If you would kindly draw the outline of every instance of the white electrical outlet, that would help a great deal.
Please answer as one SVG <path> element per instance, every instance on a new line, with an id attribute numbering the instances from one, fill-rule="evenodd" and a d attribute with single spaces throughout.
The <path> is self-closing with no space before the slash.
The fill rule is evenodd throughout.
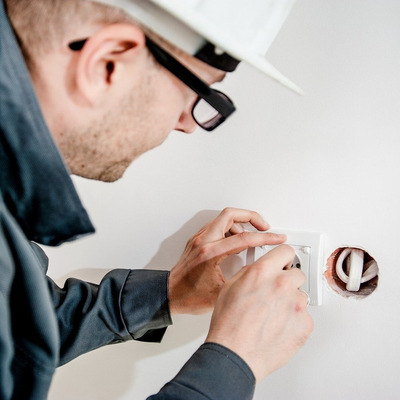
<path id="1" fill-rule="evenodd" d="M 310 305 L 322 305 L 322 280 L 323 258 L 323 234 L 314 232 L 303 232 L 284 230 L 277 230 L 273 229 L 272 232 L 276 233 L 287 234 L 287 239 L 286 244 L 291 246 L 295 251 L 295 257 L 292 267 L 301 269 L 306 276 L 306 280 L 301 289 L 305 291 L 310 295 Z M 277 246 L 264 246 L 247 250 L 247 264 L 251 264 L 259 258 Z"/>

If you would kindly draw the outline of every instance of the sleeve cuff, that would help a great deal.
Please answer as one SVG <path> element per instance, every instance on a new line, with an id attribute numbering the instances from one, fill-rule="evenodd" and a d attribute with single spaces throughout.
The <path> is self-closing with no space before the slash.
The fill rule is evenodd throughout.
<path id="1" fill-rule="evenodd" d="M 160 342 L 164 335 L 167 327 L 173 323 L 170 315 L 168 299 L 168 285 L 169 271 L 147 270 L 131 270 L 126 279 L 121 296 L 121 317 L 125 324 L 127 330 L 133 339 L 148 342 Z"/>
<path id="2" fill-rule="evenodd" d="M 249 367 L 242 358 L 227 348 L 221 345 L 213 343 L 206 343 L 199 348 L 174 379 L 163 388 L 160 393 L 165 394 L 167 399 L 180 399 L 189 398 L 199 400 L 205 399 L 210 400 L 249 400 L 253 398 L 255 389 L 255 378 Z M 153 399 L 158 399 L 157 394 Z"/>

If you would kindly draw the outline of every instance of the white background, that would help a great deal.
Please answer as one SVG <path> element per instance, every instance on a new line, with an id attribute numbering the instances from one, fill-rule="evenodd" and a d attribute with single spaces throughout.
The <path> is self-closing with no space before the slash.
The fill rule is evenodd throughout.
<path id="1" fill-rule="evenodd" d="M 399 0 L 299 0 L 267 55 L 271 62 L 307 92 L 307 97 L 299 97 L 243 64 L 222 86 L 235 101 L 238 111 L 225 125 L 212 134 L 199 131 L 192 135 L 172 133 L 164 145 L 145 155 L 135 162 L 122 180 L 114 184 L 105 184 L 76 179 L 77 187 L 97 229 L 97 235 L 48 251 L 51 261 L 50 275 L 62 283 L 68 275 L 97 282 L 111 268 L 140 268 L 171 269 L 179 258 L 187 239 L 226 205 L 257 210 L 276 228 L 324 232 L 326 236 L 325 259 L 340 245 L 362 246 L 377 260 L 381 271 L 378 288 L 369 298 L 359 301 L 345 299 L 323 287 L 323 305 L 309 309 L 315 321 L 315 330 L 308 343 L 289 364 L 269 377 L 257 387 L 255 399 L 395 400 L 400 398 L 400 264 L 399 260 L 400 136 L 400 4 Z M 209 321 L 208 315 L 200 317 L 183 316 L 175 319 L 162 344 L 127 343 L 108 347 L 83 356 L 58 370 L 50 394 L 50 400 L 67 400 L 144 399 L 173 377 L 205 338 Z M 242 260 L 233 256 L 225 267 L 237 266 Z"/>

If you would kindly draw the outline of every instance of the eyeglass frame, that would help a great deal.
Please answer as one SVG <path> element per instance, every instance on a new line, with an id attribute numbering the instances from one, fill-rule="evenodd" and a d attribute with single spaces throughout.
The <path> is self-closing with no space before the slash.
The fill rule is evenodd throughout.
<path id="1" fill-rule="evenodd" d="M 183 65 L 174 57 L 169 53 L 163 49 L 146 36 L 146 46 L 152 54 L 157 62 L 164 67 L 198 95 L 198 99 L 193 106 L 192 111 L 192 116 L 198 126 L 207 131 L 212 131 L 222 124 L 236 109 L 231 99 L 225 94 L 217 90 L 212 88 L 205 82 Z M 218 112 L 220 116 L 216 123 L 210 127 L 205 126 L 197 120 L 194 114 L 194 110 L 202 99 L 205 101 Z M 74 51 L 80 51 L 84 46 L 88 38 L 69 43 L 69 48 Z"/>

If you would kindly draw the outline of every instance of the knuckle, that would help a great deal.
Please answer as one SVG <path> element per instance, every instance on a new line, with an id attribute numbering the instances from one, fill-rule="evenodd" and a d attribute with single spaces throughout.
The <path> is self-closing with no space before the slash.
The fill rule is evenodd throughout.
<path id="1" fill-rule="evenodd" d="M 212 257 L 212 246 L 209 244 L 204 244 L 200 246 L 199 247 L 197 256 L 198 262 L 202 263 L 207 261 L 211 259 Z"/>
<path id="2" fill-rule="evenodd" d="M 307 278 L 304 272 L 301 271 L 296 268 L 297 273 L 299 276 L 299 281 L 300 285 L 298 286 L 303 286 L 306 282 Z"/>
<path id="3" fill-rule="evenodd" d="M 300 276 L 298 277 L 304 278 L 304 280 L 306 279 L 306 275 L 303 271 L 298 268 L 293 269 L 294 272 L 298 275 Z"/>
<path id="4" fill-rule="evenodd" d="M 251 239 L 251 234 L 248 232 L 242 232 L 238 234 L 237 233 L 237 238 L 239 239 L 242 244 L 246 245 L 250 245 Z"/>
<path id="5" fill-rule="evenodd" d="M 242 269 L 244 276 L 244 280 L 255 290 L 265 283 L 266 275 L 266 271 L 264 267 L 260 264 L 255 263 L 250 266 L 243 267 Z"/>
<path id="6" fill-rule="evenodd" d="M 290 255 L 293 259 L 295 255 L 295 251 L 294 250 L 291 246 L 284 244 L 280 246 L 281 249 L 285 251 L 285 253 L 289 255 Z"/>
<path id="7" fill-rule="evenodd" d="M 277 290 L 282 291 L 288 291 L 291 287 L 291 282 L 289 278 L 285 275 L 281 274 L 277 276 L 275 280 L 275 286 Z"/>
<path id="8" fill-rule="evenodd" d="M 231 215 L 233 213 L 234 209 L 231 207 L 227 207 L 223 209 L 221 213 L 223 215 Z"/>
<path id="9" fill-rule="evenodd" d="M 277 246 L 268 253 L 267 254 L 272 253 L 276 255 L 286 262 L 289 262 L 289 260 L 293 261 L 295 256 L 295 252 L 293 248 L 289 245 L 285 244 L 280 244 Z"/>
<path id="10" fill-rule="evenodd" d="M 314 329 L 314 322 L 312 318 L 309 314 L 307 314 L 306 331 L 307 337 L 310 336 Z"/>
<path id="11" fill-rule="evenodd" d="M 301 313 L 299 312 L 303 312 L 306 308 L 306 302 L 305 304 L 304 299 L 299 299 L 295 304 L 295 311 Z"/>
<path id="12" fill-rule="evenodd" d="M 273 244 L 282 241 L 280 236 L 278 234 L 271 232 L 270 232 L 265 233 L 265 234 L 269 242 L 271 242 Z"/>
<path id="13" fill-rule="evenodd" d="M 202 246 L 203 242 L 203 240 L 201 236 L 194 236 L 192 239 L 192 243 L 193 247 L 197 248 L 198 247 Z"/>
<path id="14" fill-rule="evenodd" d="M 302 283 L 298 286 L 302 286 L 305 282 L 306 280 L 306 276 L 304 272 L 297 268 L 291 268 L 291 269 L 287 271 L 287 273 L 293 275 L 297 282 L 298 280 L 299 284 L 300 282 Z"/>
<path id="15" fill-rule="evenodd" d="M 249 274 L 250 272 L 252 276 L 253 275 L 258 279 L 265 274 L 266 269 L 265 268 L 263 264 L 259 263 L 254 263 L 249 270 Z"/>

